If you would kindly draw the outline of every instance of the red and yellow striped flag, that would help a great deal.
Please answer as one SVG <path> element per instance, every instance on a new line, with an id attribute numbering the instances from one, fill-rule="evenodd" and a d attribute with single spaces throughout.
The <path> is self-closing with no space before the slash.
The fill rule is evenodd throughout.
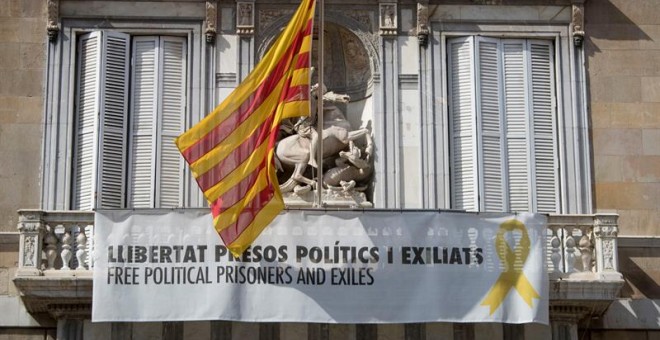
<path id="1" fill-rule="evenodd" d="M 235 90 L 203 120 L 175 139 L 175 143 L 190 166 L 192 173 L 210 204 L 215 228 L 230 251 L 236 256 L 241 254 L 285 206 L 280 192 L 273 160 L 275 144 L 281 120 L 287 118 L 309 115 L 309 103 L 310 57 L 315 0 L 303 0 L 290 22 L 257 66 Z"/>

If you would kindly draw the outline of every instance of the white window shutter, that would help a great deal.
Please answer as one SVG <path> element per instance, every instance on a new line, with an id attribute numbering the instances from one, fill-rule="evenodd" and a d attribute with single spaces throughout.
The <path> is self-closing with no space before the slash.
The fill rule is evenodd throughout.
<path id="1" fill-rule="evenodd" d="M 503 161 L 503 137 L 502 124 L 503 116 L 501 87 L 501 65 L 500 40 L 490 38 L 478 37 L 476 41 L 476 63 L 477 81 L 476 92 L 478 132 L 478 147 L 477 152 L 479 156 L 480 210 L 485 211 L 504 211 L 508 209 L 508 205 L 505 188 L 507 177 L 505 171 L 506 165 Z"/>
<path id="2" fill-rule="evenodd" d="M 519 211 L 556 212 L 559 208 L 559 202 L 555 90 L 554 47 L 550 40 L 503 39 L 482 37 L 448 39 L 448 78 L 451 182 L 452 186 L 452 207 L 457 209 L 491 211 Z"/>
<path id="3" fill-rule="evenodd" d="M 529 163 L 530 159 L 528 141 L 528 112 L 527 73 L 524 40 L 504 40 L 502 44 L 503 56 L 505 113 L 506 153 L 508 188 L 510 202 L 509 211 L 530 211 L 530 187 L 529 183 L 530 171 Z"/>
<path id="4" fill-rule="evenodd" d="M 128 92 L 128 65 L 129 39 L 128 35 L 115 32 L 102 32 L 98 31 L 81 36 L 78 45 L 78 87 L 76 109 L 76 149 L 74 173 L 73 208 L 81 210 L 89 210 L 97 208 L 124 208 L 125 194 L 124 190 L 125 174 L 127 98 Z"/>
<path id="5" fill-rule="evenodd" d="M 158 133 L 158 153 L 160 157 L 160 161 L 158 165 L 156 198 L 158 207 L 177 207 L 182 206 L 183 166 L 182 158 L 173 140 L 183 131 L 186 103 L 186 74 L 187 62 L 186 58 L 187 52 L 186 40 L 182 37 L 161 37 L 160 82 L 160 100 L 159 107 L 160 115 Z"/>
<path id="6" fill-rule="evenodd" d="M 550 41 L 528 41 L 528 48 L 530 52 L 531 94 L 531 112 L 532 118 L 531 135 L 533 139 L 532 148 L 533 155 L 532 159 L 534 172 L 533 184 L 535 203 L 535 211 L 542 212 L 557 212 L 559 207 L 558 196 L 558 174 L 556 160 L 557 147 L 556 146 L 555 97 L 553 45 Z"/>
<path id="7" fill-rule="evenodd" d="M 129 178 L 128 184 L 129 192 L 129 206 L 136 208 L 153 208 L 155 199 L 155 174 L 157 115 L 158 59 L 157 50 L 159 42 L 158 37 L 134 37 L 132 45 L 132 57 L 133 61 L 131 95 L 131 128 Z"/>
<path id="8" fill-rule="evenodd" d="M 101 32 L 93 32 L 80 37 L 78 42 L 77 71 L 76 123 L 75 158 L 73 173 L 73 209 L 80 210 L 90 210 L 94 208 L 94 200 L 96 188 L 96 154 L 98 134 L 98 117 L 100 98 L 101 50 Z"/>
<path id="9" fill-rule="evenodd" d="M 103 58 L 104 72 L 102 72 L 102 95 L 100 115 L 100 122 L 99 171 L 97 198 L 97 206 L 101 208 L 125 208 L 125 182 L 127 146 L 128 86 L 129 72 L 129 36 L 121 33 L 109 31 L 103 33 Z"/>
<path id="10" fill-rule="evenodd" d="M 452 198 L 452 207 L 456 209 L 478 210 L 478 202 L 476 132 L 475 92 L 474 55 L 473 37 L 452 39 L 448 41 L 448 93 L 450 98 L 449 107 L 449 117 L 451 145 L 450 155 Z"/>

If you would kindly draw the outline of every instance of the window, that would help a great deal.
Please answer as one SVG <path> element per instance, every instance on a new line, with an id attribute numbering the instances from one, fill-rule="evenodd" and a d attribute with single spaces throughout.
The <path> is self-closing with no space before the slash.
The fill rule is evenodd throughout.
<path id="1" fill-rule="evenodd" d="M 450 177 L 452 208 L 485 211 L 521 211 L 554 212 L 559 211 L 558 175 L 554 56 L 553 42 L 546 40 L 520 39 L 505 39 L 471 36 L 447 40 L 448 92 L 450 147 Z"/>
<path id="2" fill-rule="evenodd" d="M 186 38 L 165 36 L 132 36 L 118 32 L 98 31 L 83 35 L 78 39 L 75 144 L 73 175 L 73 209 L 87 210 L 95 208 L 121 208 L 125 207 L 148 208 L 182 206 L 183 162 L 172 140 L 183 131 L 186 114 L 186 89 L 187 49 Z"/>

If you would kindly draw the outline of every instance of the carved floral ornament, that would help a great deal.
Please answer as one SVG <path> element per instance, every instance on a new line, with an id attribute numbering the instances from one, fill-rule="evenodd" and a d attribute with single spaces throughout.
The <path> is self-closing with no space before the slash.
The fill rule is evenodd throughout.
<path id="1" fill-rule="evenodd" d="M 58 35 L 59 29 L 59 0 L 47 0 L 47 24 L 46 28 L 49 41 L 55 41 Z"/>
<path id="2" fill-rule="evenodd" d="M 578 47 L 582 46 L 583 39 L 585 34 L 584 29 L 584 0 L 573 0 L 572 7 L 572 21 L 571 23 L 573 34 L 574 45 Z"/>
<path id="3" fill-rule="evenodd" d="M 215 42 L 217 31 L 217 0 L 206 1 L 206 10 L 205 14 L 206 26 L 205 32 L 206 42 L 212 44 Z"/>

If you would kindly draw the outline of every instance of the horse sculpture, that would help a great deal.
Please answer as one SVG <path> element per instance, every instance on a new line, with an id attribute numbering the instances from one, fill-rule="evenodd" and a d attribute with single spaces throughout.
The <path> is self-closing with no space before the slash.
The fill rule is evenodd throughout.
<path id="1" fill-rule="evenodd" d="M 280 189 L 283 193 L 292 191 L 299 193 L 308 191 L 316 186 L 316 181 L 304 176 L 308 164 L 322 171 L 323 166 L 318 165 L 314 156 L 319 142 L 318 134 L 314 127 L 316 115 L 312 113 L 311 117 L 301 118 L 293 127 L 293 134 L 280 140 L 276 149 L 276 158 L 279 167 L 294 168 L 291 177 L 284 183 L 280 185 Z M 346 149 L 350 142 L 368 134 L 368 129 L 352 130 L 350 123 L 335 103 L 346 103 L 350 100 L 349 96 L 327 92 L 323 85 L 323 128 L 322 141 L 323 159 L 339 157 L 339 152 Z M 318 84 L 312 87 L 312 93 L 318 93 Z"/>

